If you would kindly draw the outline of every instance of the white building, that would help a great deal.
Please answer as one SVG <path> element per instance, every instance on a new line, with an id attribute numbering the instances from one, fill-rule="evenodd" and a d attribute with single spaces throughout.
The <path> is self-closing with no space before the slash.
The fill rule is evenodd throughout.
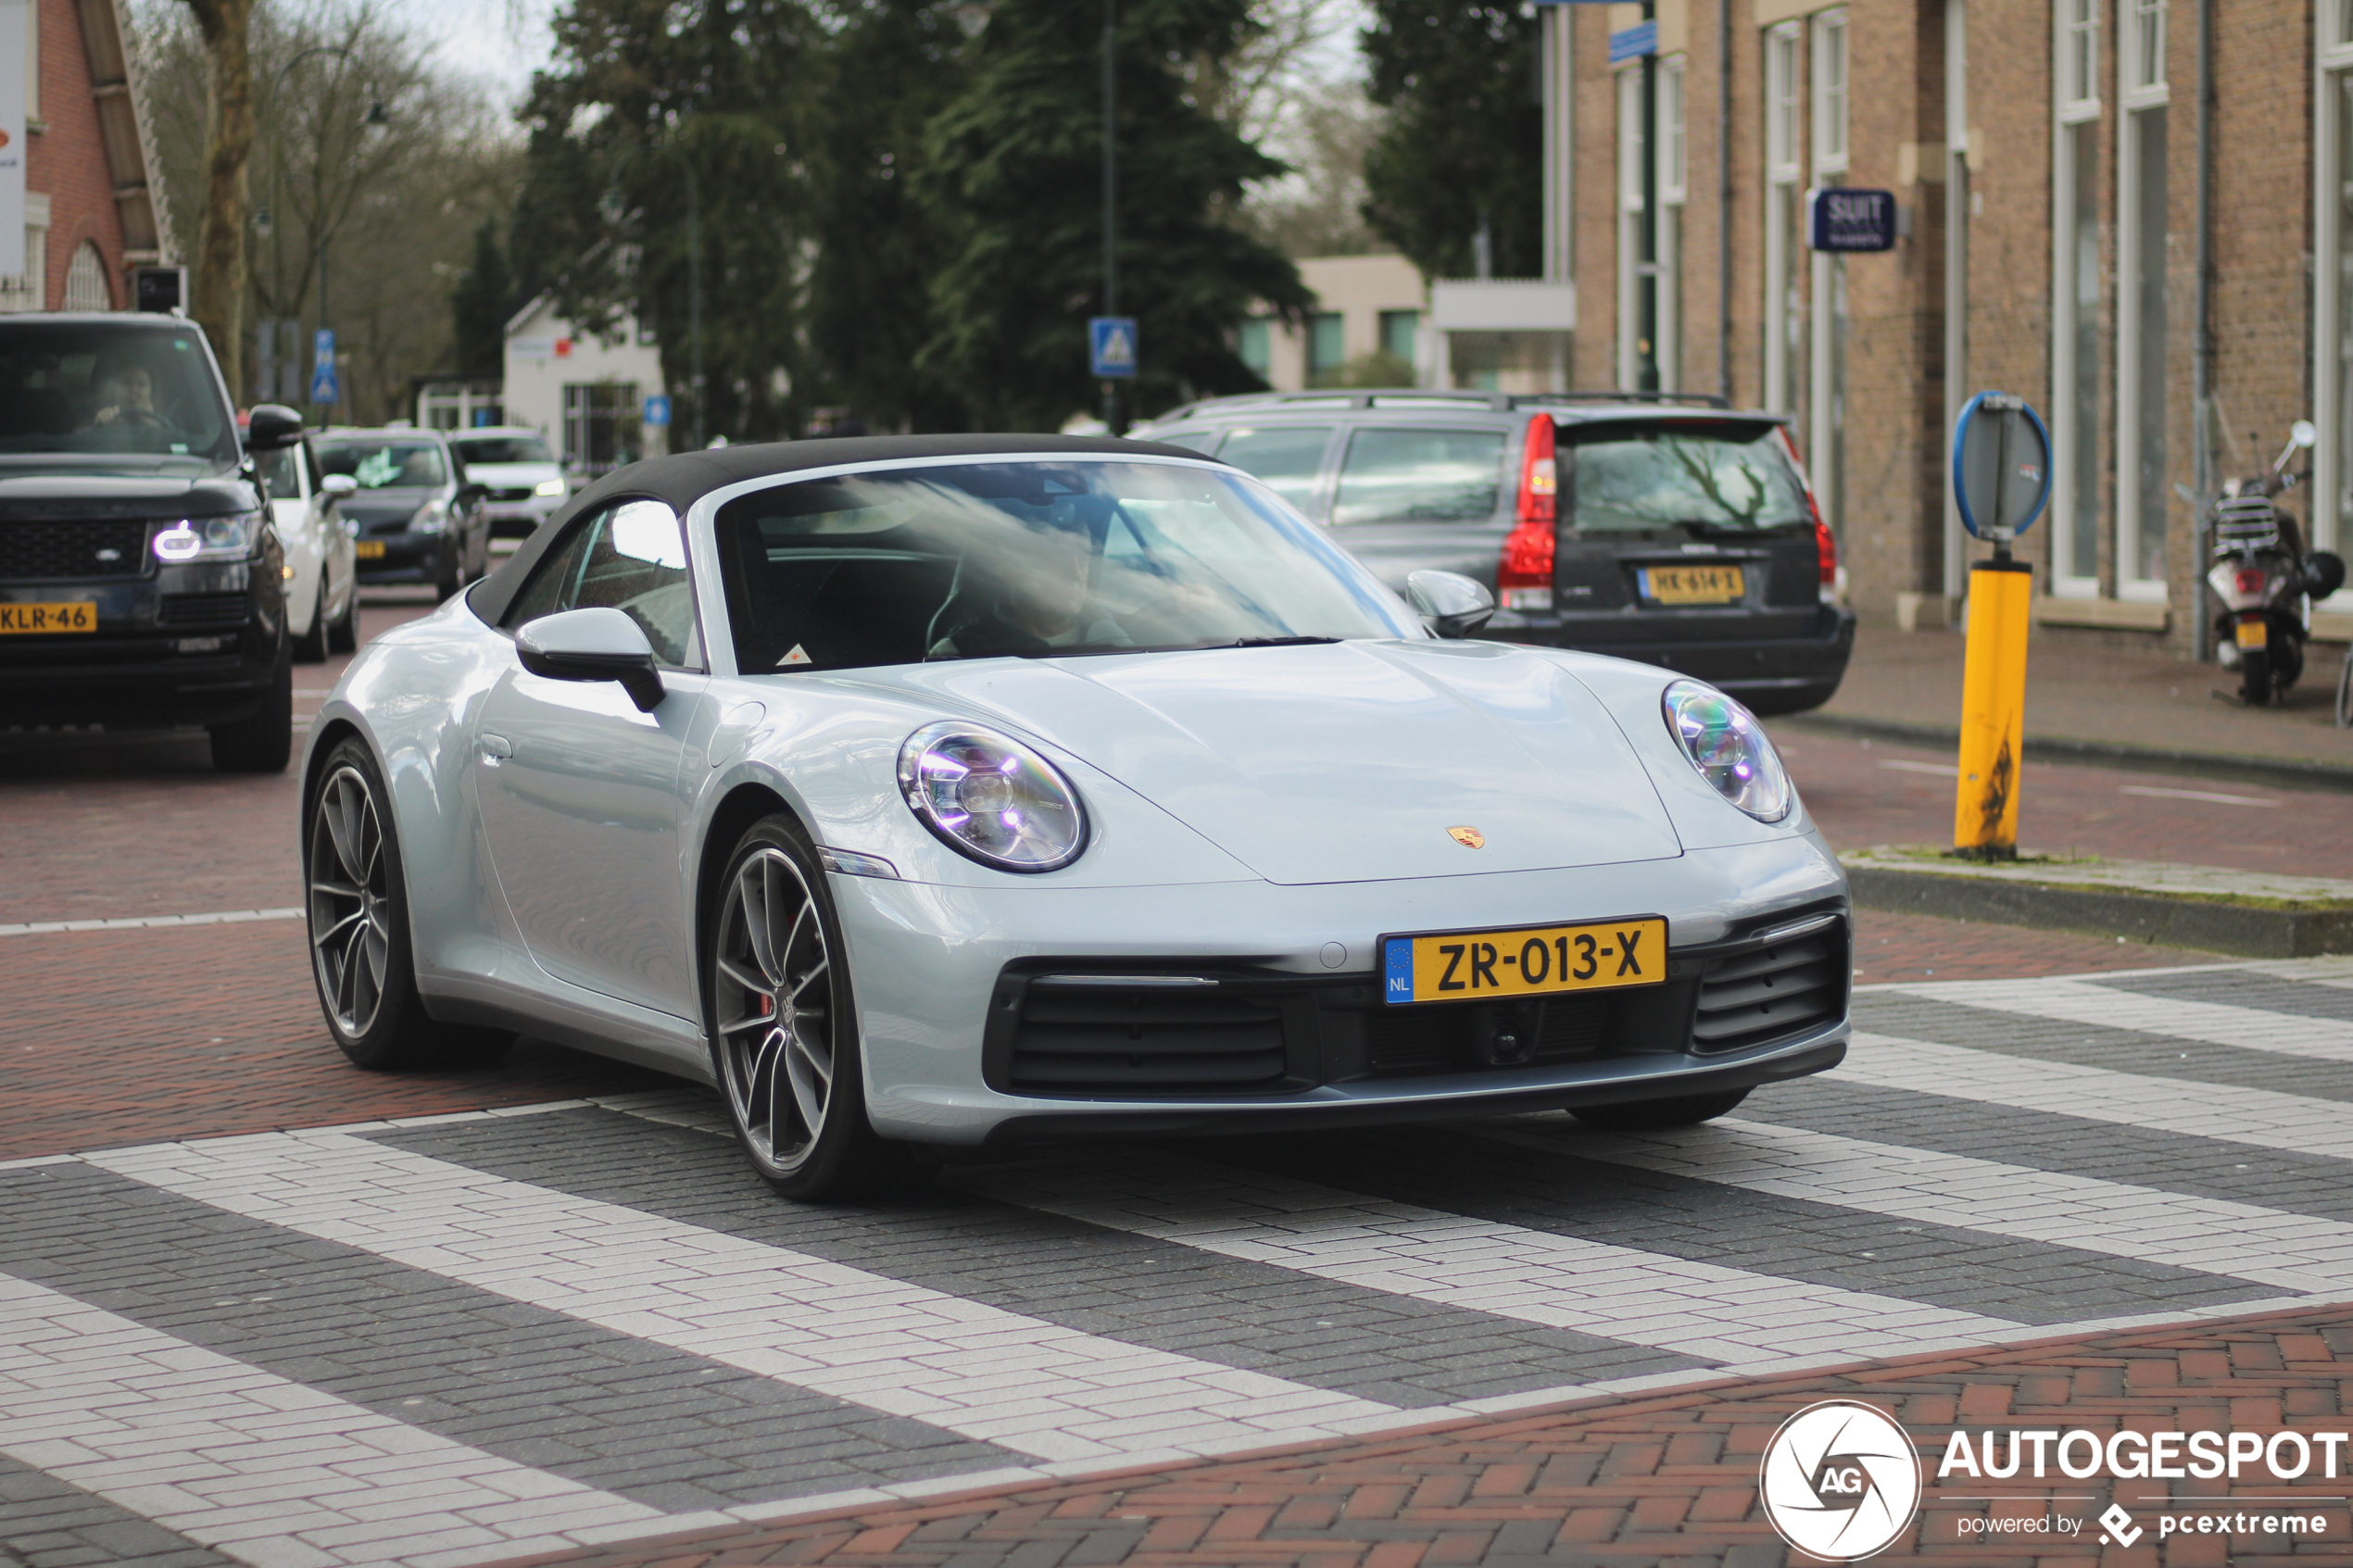
<path id="1" fill-rule="evenodd" d="M 532 427 L 546 434 L 570 470 L 595 477 L 629 461 L 668 451 L 667 428 L 644 422 L 647 398 L 667 394 L 653 333 L 624 315 L 610 337 L 577 333 L 544 295 L 524 307 L 505 327 L 503 417 L 508 423 Z"/>
<path id="2" fill-rule="evenodd" d="M 1385 383 L 1526 392 L 1565 389 L 1569 336 L 1576 323 L 1573 284 L 1538 280 L 1426 280 L 1399 254 L 1373 254 L 1300 259 L 1301 279 L 1318 299 L 1303 331 L 1264 314 L 1245 320 L 1236 346 L 1244 361 L 1278 391 L 1298 391 L 1373 374 Z"/>

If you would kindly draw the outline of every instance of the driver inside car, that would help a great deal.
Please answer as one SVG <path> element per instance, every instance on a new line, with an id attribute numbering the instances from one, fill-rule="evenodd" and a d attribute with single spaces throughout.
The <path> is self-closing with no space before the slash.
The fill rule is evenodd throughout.
<path id="1" fill-rule="evenodd" d="M 135 358 L 116 359 L 99 381 L 100 404 L 86 428 L 110 426 L 158 426 L 168 422 L 155 406 L 155 378 L 151 368 Z"/>
<path id="2" fill-rule="evenodd" d="M 937 634 L 926 656 L 933 659 L 1036 655 L 1058 648 L 1133 646 L 1132 636 L 1093 601 L 1100 563 L 1100 529 L 1083 516 L 1074 498 L 1044 508 L 1044 516 L 1020 518 L 1021 526 L 992 544 L 989 579 L 976 589 L 961 588 L 935 629 Z"/>

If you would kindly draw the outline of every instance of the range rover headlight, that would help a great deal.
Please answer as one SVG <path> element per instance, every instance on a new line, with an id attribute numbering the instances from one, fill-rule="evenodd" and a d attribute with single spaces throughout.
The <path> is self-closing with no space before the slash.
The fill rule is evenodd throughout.
<path id="1" fill-rule="evenodd" d="M 959 721 L 940 721 L 917 731 L 902 745 L 898 766 L 899 782 L 907 805 L 930 831 L 962 854 L 994 868 L 1017 872 L 1049 872 L 1071 864 L 1085 851 L 1088 831 L 1085 809 L 1076 790 L 1050 762 L 1026 746 L 988 729 Z"/>
<path id="2" fill-rule="evenodd" d="M 265 514 L 258 512 L 181 520 L 157 532 L 152 538 L 151 550 L 158 560 L 170 563 L 202 560 L 235 560 L 248 558 L 258 540 Z"/>
<path id="3" fill-rule="evenodd" d="M 1761 726 L 1743 705 L 1715 688 L 1692 681 L 1677 681 L 1667 686 L 1662 702 L 1667 724 L 1695 769 L 1726 800 L 1760 822 L 1779 822 L 1787 816 L 1795 798 L 1786 771 Z"/>

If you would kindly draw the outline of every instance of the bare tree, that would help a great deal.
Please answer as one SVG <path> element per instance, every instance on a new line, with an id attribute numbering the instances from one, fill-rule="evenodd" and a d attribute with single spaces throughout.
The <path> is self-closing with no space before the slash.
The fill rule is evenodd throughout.
<path id="1" fill-rule="evenodd" d="M 204 188 L 193 290 L 195 318 L 208 334 L 232 386 L 243 385 L 242 362 L 246 281 L 247 169 L 254 135 L 253 79 L 247 32 L 256 0 L 183 0 L 195 23 L 204 46 L 207 123 L 204 143 Z"/>

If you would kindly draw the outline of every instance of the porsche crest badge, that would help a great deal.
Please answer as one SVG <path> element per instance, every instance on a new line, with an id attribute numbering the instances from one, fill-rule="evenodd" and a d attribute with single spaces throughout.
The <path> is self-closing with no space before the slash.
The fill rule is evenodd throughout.
<path id="1" fill-rule="evenodd" d="M 1483 847 L 1486 841 L 1481 832 L 1473 826 L 1450 826 L 1445 831 L 1456 842 L 1466 847 L 1476 849 Z"/>

